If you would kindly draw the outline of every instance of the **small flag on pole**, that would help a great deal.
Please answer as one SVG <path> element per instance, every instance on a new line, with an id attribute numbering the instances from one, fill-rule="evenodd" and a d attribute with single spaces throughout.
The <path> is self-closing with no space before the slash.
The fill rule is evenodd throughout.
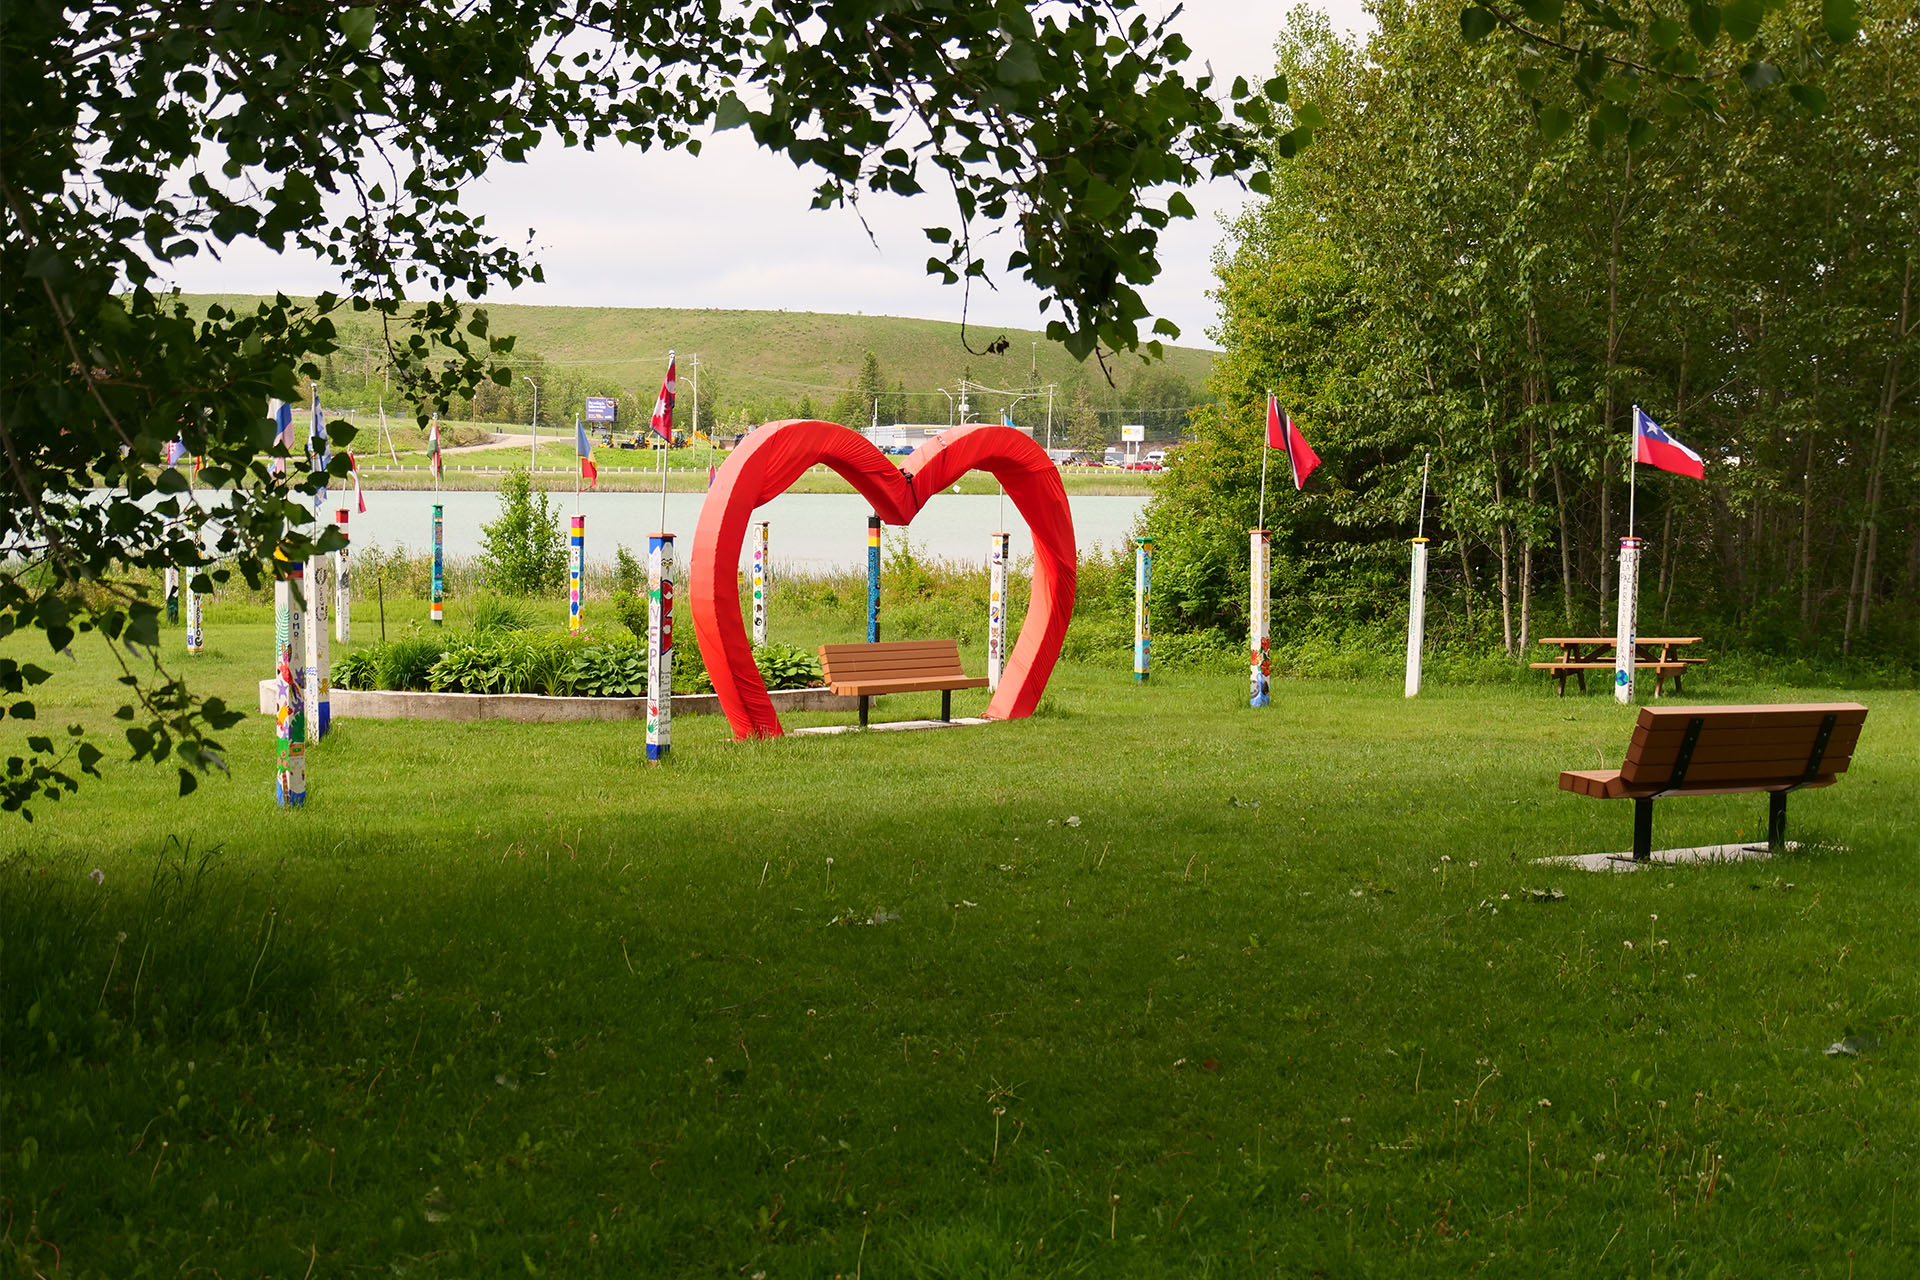
<path id="1" fill-rule="evenodd" d="M 581 419 L 577 414 L 576 419 L 576 444 L 581 478 L 587 481 L 590 487 L 597 487 L 597 466 L 592 458 L 592 443 Z"/>
<path id="2" fill-rule="evenodd" d="M 187 449 L 182 440 L 178 439 L 166 443 L 163 449 L 163 464 L 170 467 L 176 465 L 187 456 Z"/>
<path id="3" fill-rule="evenodd" d="M 291 403 L 277 399 L 269 399 L 267 416 L 277 424 L 276 442 L 282 446 L 288 456 L 292 453 L 295 441 L 293 433 L 293 412 Z M 286 470 L 285 456 L 272 459 L 271 472 L 276 475 L 284 474 Z"/>
<path id="4" fill-rule="evenodd" d="M 429 436 L 429 468 L 437 486 L 443 478 L 443 465 L 437 414 L 431 421 Z"/>
<path id="5" fill-rule="evenodd" d="M 1308 444 L 1289 414 L 1278 406 L 1277 398 L 1270 396 L 1267 431 L 1267 447 L 1285 450 L 1291 467 L 1297 490 L 1302 489 L 1307 478 L 1321 461 Z"/>
<path id="6" fill-rule="evenodd" d="M 1634 406 L 1635 453 L 1633 460 L 1667 471 L 1686 475 L 1696 479 L 1704 479 L 1704 462 L 1701 455 L 1671 437 L 1644 411 Z"/>
<path id="7" fill-rule="evenodd" d="M 350 472 L 353 478 L 356 502 L 359 514 L 365 514 L 367 510 L 360 479 L 354 454 L 349 449 L 348 454 Z"/>
<path id="8" fill-rule="evenodd" d="M 669 366 L 650 419 L 650 427 L 671 446 L 674 408 L 677 391 L 676 368 L 677 361 L 670 357 Z"/>

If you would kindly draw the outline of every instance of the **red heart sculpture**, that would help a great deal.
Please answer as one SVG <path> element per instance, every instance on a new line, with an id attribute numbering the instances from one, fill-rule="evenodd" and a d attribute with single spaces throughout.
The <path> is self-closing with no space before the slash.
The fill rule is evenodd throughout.
<path id="1" fill-rule="evenodd" d="M 1031 598 L 1026 617 L 986 716 L 991 719 L 1021 718 L 1032 714 L 1057 660 L 1072 613 L 1077 577 L 1077 552 L 1068 500 L 1056 466 L 1030 437 L 1007 426 L 978 424 L 956 427 L 926 442 L 898 468 L 859 432 L 822 420 L 791 420 L 769 424 L 752 433 L 719 469 L 703 506 L 693 548 L 690 590 L 695 633 L 712 683 L 737 738 L 781 736 L 783 730 L 753 657 L 741 610 L 736 573 L 747 527 L 754 508 L 780 495 L 811 466 L 824 463 L 853 484 L 886 524 L 905 526 L 928 500 L 970 470 L 984 469 L 996 477 L 1029 525 L 1036 553 Z"/>

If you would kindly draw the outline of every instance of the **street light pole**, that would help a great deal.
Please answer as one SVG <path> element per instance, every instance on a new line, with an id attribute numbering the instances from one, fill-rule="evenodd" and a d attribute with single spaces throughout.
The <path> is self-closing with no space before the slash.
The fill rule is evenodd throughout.
<path id="1" fill-rule="evenodd" d="M 529 475 L 530 481 L 537 465 L 538 425 L 538 406 L 540 391 L 540 384 L 530 377 L 522 378 L 533 386 L 534 392 L 531 428 L 532 435 L 530 449 L 530 458 Z"/>

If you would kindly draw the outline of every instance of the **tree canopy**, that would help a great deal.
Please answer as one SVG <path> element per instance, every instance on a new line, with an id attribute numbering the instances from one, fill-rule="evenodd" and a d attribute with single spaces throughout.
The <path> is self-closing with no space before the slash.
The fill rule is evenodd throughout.
<path id="1" fill-rule="evenodd" d="M 1865 5 L 1862 38 L 1799 67 L 1804 94 L 1776 85 L 1705 110 L 1677 110 L 1654 132 L 1530 128 L 1543 109 L 1510 86 L 1540 59 L 1523 41 L 1462 42 L 1446 0 L 1381 3 L 1378 34 L 1344 42 L 1315 20 L 1292 27 L 1280 62 L 1296 97 L 1319 106 L 1313 146 L 1276 171 L 1274 194 L 1237 224 L 1221 267 L 1220 410 L 1208 413 L 1150 514 L 1159 543 L 1158 603 L 1182 623 L 1236 633 L 1245 621 L 1246 532 L 1256 513 L 1263 397 L 1274 390 L 1327 462 L 1302 493 L 1269 496 L 1281 633 L 1403 617 L 1407 538 L 1414 534 L 1423 459 L 1431 454 L 1434 626 L 1520 650 L 1542 627 L 1610 630 L 1614 549 L 1627 528 L 1630 409 L 1636 402 L 1707 459 L 1706 483 L 1639 470 L 1636 532 L 1647 537 L 1641 618 L 1712 635 L 1716 642 L 1796 653 L 1848 650 L 1911 665 L 1920 585 L 1920 322 L 1914 293 L 1920 257 L 1920 29 L 1908 4 Z M 1735 77 L 1757 43 L 1788 48 L 1832 6 L 1804 0 L 1775 7 L 1746 47 L 1720 43 L 1700 74 Z M 1585 100 L 1564 82 L 1552 103 L 1571 113 Z"/>
<path id="2" fill-rule="evenodd" d="M 1194 212 L 1180 189 L 1209 174 L 1256 175 L 1262 166 L 1249 129 L 1271 118 L 1260 96 L 1184 73 L 1185 43 L 1129 0 L 1076 0 L 1059 4 L 788 0 L 635 5 L 610 0 L 261 4 L 230 0 L 130 0 L 73 7 L 56 0 L 18 0 L 0 9 L 0 198 L 8 212 L 0 260 L 0 435 L 7 499 L 0 513 L 0 634 L 38 628 L 58 651 L 82 631 L 104 631 L 127 663 L 132 756 L 180 763 L 183 791 L 219 751 L 207 733 L 236 717 L 217 703 L 201 703 L 153 661 L 159 612 L 126 574 L 182 565 L 204 589 L 235 567 L 257 581 L 276 548 L 291 561 L 331 547 L 298 500 L 326 482 L 277 437 L 263 410 L 331 352 L 343 312 L 371 313 L 384 323 L 398 392 L 423 416 L 489 380 L 504 385 L 512 346 L 472 300 L 541 276 L 539 265 L 461 206 L 462 189 L 483 173 L 523 160 L 539 143 L 699 148 L 702 128 L 739 128 L 818 175 L 817 206 L 856 201 L 863 192 L 945 192 L 950 214 L 928 229 L 931 271 L 952 282 L 985 277 L 984 234 L 1004 229 L 1012 242 L 1003 267 L 1034 282 L 1055 314 L 1048 333 L 1077 353 L 1153 346 L 1178 330 L 1149 316 L 1139 290 L 1156 276 L 1159 231 Z M 244 241 L 316 255 L 340 273 L 340 293 L 197 314 L 167 295 L 170 266 Z M 99 754 L 75 739 L 35 736 L 0 788 L 7 809 L 71 788 Z M 32 719 L 43 666 L 0 658 L 0 694 L 7 716 Z M 193 459 L 212 506 L 190 499 L 187 473 L 156 465 L 176 440 Z"/>

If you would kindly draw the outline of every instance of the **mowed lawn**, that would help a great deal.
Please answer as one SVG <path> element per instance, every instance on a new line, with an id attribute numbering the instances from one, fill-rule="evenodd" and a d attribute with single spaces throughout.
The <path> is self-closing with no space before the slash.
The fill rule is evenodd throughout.
<path id="1" fill-rule="evenodd" d="M 731 743 L 720 718 L 681 718 L 668 767 L 646 768 L 639 726 L 341 722 L 313 755 L 305 810 L 273 808 L 271 725 L 258 715 L 227 735 L 233 774 L 178 800 L 170 773 L 115 764 L 76 797 L 5 822 L 0 1190 L 8 1261 L 20 1275 L 1087 1276 L 1349 1275 L 1910 1276 L 1920 1269 L 1920 894 L 1920 695 L 1697 684 L 1699 701 L 1861 700 L 1872 708 L 1853 768 L 1837 787 L 1795 795 L 1788 816 L 1801 852 L 1766 863 L 1597 876 L 1536 866 L 1535 857 L 1627 847 L 1632 809 L 1558 792 L 1559 769 L 1618 764 L 1634 714 L 1601 695 L 1555 699 L 1545 685 L 1433 687 L 1412 703 L 1387 684 L 1282 682 L 1270 709 L 1249 711 L 1239 678 L 1065 666 L 1031 721 L 936 732 Z M 240 610 L 216 613 L 195 679 L 250 707 L 271 630 Z M 1663 801 L 1655 815 L 1660 847 L 1763 836 L 1764 797 Z M 41 695 L 41 727 L 106 726 L 117 699 L 97 639 Z M 930 695 L 881 701 L 882 718 L 927 713 Z"/>

